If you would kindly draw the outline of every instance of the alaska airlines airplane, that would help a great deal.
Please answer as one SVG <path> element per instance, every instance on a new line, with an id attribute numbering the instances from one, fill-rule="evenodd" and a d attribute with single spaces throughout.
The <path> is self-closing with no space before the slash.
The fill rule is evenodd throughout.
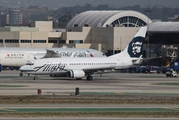
<path id="1" fill-rule="evenodd" d="M 112 70 L 118 68 L 116 69 L 123 68 L 127 68 L 135 64 L 140 61 L 142 54 L 142 47 L 145 40 L 146 33 L 147 29 L 147 27 L 141 27 L 134 37 L 133 39 L 125 49 L 125 50 L 120 53 L 108 57 L 100 58 L 102 57 L 80 58 L 48 58 L 36 60 L 30 62 L 20 68 L 20 71 L 28 74 L 37 75 L 57 75 L 63 77 L 67 77 L 79 79 L 86 77 L 87 80 L 92 80 L 93 78 L 91 75 L 95 73 L 98 73 L 98 71 Z M 36 75 L 33 80 L 37 79 Z"/>
<path id="2" fill-rule="evenodd" d="M 12 69 L 18 69 L 22 66 L 24 65 L 29 61 L 34 60 L 34 56 L 32 54 L 21 52 L 11 52 L 13 51 L 9 52 L 4 52 L 0 51 L 0 63 L 3 67 L 3 69 L 7 68 Z"/>
<path id="3" fill-rule="evenodd" d="M 72 54 L 73 52 L 74 56 L 72 57 L 106 57 L 106 55 L 101 52 L 94 49 L 77 48 L 68 48 L 64 47 L 60 48 L 26 48 L 10 47 L 2 47 L 1 46 L 0 51 L 5 52 L 11 52 L 9 51 L 18 52 L 23 52 L 21 51 L 32 54 L 37 59 L 43 58 L 44 57 L 46 53 L 46 49 L 51 50 L 52 52 L 52 50 L 58 54 L 60 55 L 58 56 L 65 57 L 70 57 Z"/>

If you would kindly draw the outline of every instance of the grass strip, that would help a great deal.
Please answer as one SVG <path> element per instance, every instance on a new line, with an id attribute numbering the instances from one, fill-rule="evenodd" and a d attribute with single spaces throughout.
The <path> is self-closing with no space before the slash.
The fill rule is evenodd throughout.
<path id="1" fill-rule="evenodd" d="M 0 96 L 0 103 L 3 104 L 47 104 L 45 103 L 52 104 L 179 104 L 179 97 L 175 96 L 170 97 L 162 96 L 152 96 L 134 95 L 125 95 L 115 96 L 116 95 L 109 96 L 102 95 L 94 96 L 73 96 L 51 95 L 32 95 L 28 96 Z"/>

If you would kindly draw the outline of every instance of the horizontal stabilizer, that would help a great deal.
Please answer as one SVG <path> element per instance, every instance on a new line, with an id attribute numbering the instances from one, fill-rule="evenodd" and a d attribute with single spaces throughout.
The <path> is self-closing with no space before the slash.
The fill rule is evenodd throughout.
<path id="1" fill-rule="evenodd" d="M 136 60 L 131 62 L 133 62 L 133 65 L 138 65 L 142 63 L 143 61 L 142 55 Z"/>

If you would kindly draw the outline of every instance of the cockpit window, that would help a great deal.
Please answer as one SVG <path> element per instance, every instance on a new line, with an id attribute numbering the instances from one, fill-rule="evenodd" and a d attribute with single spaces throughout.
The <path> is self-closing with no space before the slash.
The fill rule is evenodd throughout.
<path id="1" fill-rule="evenodd" d="M 31 62 L 27 62 L 26 65 L 30 65 L 30 66 L 35 64 Z"/>

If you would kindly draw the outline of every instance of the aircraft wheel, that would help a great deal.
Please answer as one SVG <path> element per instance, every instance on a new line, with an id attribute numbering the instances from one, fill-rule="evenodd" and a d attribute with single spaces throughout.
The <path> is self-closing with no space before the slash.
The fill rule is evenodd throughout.
<path id="1" fill-rule="evenodd" d="M 92 76 L 87 76 L 86 79 L 90 81 L 94 79 L 93 78 Z"/>
<path id="2" fill-rule="evenodd" d="M 23 73 L 18 74 L 21 76 L 23 76 Z"/>
<path id="3" fill-rule="evenodd" d="M 33 80 L 37 80 L 37 77 L 34 77 Z"/>

